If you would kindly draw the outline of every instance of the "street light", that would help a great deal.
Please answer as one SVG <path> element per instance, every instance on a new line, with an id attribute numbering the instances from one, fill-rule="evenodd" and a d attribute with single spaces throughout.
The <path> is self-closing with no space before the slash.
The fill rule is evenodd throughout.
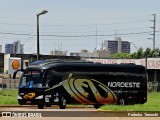
<path id="1" fill-rule="evenodd" d="M 145 62 L 146 72 L 147 70 L 147 57 L 149 56 L 145 55 Z M 128 42 L 132 43 L 137 50 L 138 52 L 138 48 L 133 42 L 130 41 Z"/>
<path id="2" fill-rule="evenodd" d="M 133 42 L 129 41 L 130 43 L 134 45 L 134 46 L 137 50 L 138 52 L 138 48 Z"/>
<path id="3" fill-rule="evenodd" d="M 37 16 L 37 60 L 39 60 L 39 53 L 40 55 L 39 50 L 39 16 L 42 15 L 46 14 L 48 11 L 46 10 L 42 10 L 41 12 L 36 14 Z"/>

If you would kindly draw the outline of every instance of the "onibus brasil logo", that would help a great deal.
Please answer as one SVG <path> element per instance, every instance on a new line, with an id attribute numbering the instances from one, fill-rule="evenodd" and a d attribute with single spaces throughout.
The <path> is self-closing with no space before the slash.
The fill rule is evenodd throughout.
<path id="1" fill-rule="evenodd" d="M 75 99 L 80 103 L 86 103 L 93 104 L 98 102 L 99 103 L 116 103 L 117 99 L 116 95 L 105 85 L 102 83 L 94 79 L 91 79 L 87 77 L 81 76 L 73 76 L 70 72 L 68 80 L 66 81 L 64 85 L 63 85 L 67 92 Z"/>

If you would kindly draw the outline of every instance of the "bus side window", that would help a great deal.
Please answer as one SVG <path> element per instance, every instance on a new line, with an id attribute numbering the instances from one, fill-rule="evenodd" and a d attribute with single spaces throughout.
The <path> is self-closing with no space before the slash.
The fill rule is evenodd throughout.
<path id="1" fill-rule="evenodd" d="M 50 69 L 47 73 L 45 85 L 48 89 L 48 86 L 50 89 L 51 85 L 51 81 L 52 79 L 50 71 Z"/>
<path id="2" fill-rule="evenodd" d="M 51 87 L 52 87 L 57 84 L 58 84 L 59 79 L 56 72 L 52 69 L 48 70 L 46 78 L 45 86 L 50 88 Z"/>
<path id="3" fill-rule="evenodd" d="M 46 87 L 49 88 L 53 87 L 53 84 L 51 80 L 48 80 L 46 83 Z"/>

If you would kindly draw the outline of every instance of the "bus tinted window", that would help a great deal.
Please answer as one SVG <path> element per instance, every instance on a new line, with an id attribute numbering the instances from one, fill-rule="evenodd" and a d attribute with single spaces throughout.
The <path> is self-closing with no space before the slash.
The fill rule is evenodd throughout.
<path id="1" fill-rule="evenodd" d="M 53 87 L 55 85 L 59 84 L 59 81 L 60 83 L 63 76 L 62 73 L 58 72 L 53 69 L 49 69 L 47 72 L 46 79 L 45 86 L 51 88 L 49 87 Z"/>
<path id="2" fill-rule="evenodd" d="M 42 79 L 40 75 L 40 71 L 26 71 L 22 76 L 21 78 L 19 87 L 22 88 L 22 87 L 29 88 L 41 88 L 42 86 Z"/>

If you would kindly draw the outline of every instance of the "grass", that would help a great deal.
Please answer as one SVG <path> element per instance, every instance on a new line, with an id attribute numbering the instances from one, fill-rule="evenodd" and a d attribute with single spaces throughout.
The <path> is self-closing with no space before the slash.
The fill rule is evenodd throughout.
<path id="1" fill-rule="evenodd" d="M 17 105 L 18 105 L 17 97 L 18 93 L 17 89 L 4 89 L 0 90 L 0 105 L 14 105 L 12 104 Z"/>
<path id="2" fill-rule="evenodd" d="M 151 92 L 153 93 L 148 93 L 148 99 L 146 103 L 144 104 L 128 105 L 124 106 L 112 105 L 105 105 L 100 108 L 104 110 L 119 111 L 160 111 L 160 93 L 156 92 Z"/>

